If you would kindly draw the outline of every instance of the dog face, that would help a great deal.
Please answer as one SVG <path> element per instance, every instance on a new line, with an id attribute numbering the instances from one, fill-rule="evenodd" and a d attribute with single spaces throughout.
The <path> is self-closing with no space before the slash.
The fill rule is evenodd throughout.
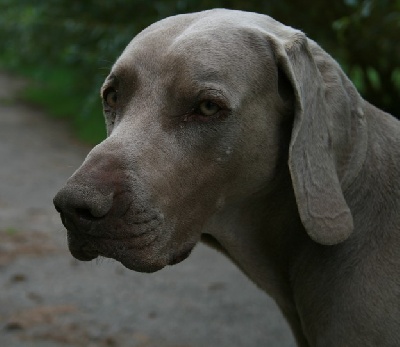
<path id="1" fill-rule="evenodd" d="M 243 203 L 249 196 L 266 192 L 274 177 L 281 145 L 280 127 L 285 104 L 278 92 L 278 70 L 271 50 L 263 39 L 246 28 L 238 27 L 236 20 L 217 12 L 207 15 L 183 15 L 158 22 L 135 37 L 115 63 L 101 90 L 108 137 L 91 151 L 84 162 L 56 197 L 55 201 L 68 232 L 69 246 L 73 255 L 82 260 L 91 260 L 99 255 L 115 258 L 130 269 L 151 272 L 184 259 L 199 240 L 207 222 L 219 211 L 237 203 Z"/>
<path id="2" fill-rule="evenodd" d="M 253 199 L 259 195 L 266 199 L 278 190 L 283 166 L 291 180 L 291 187 L 301 221 L 308 235 L 319 244 L 332 245 L 347 239 L 353 230 L 353 220 L 342 191 L 351 184 L 362 166 L 366 149 L 366 130 L 361 98 L 335 61 L 301 32 L 285 26 L 264 15 L 226 10 L 213 10 L 199 13 L 171 17 L 154 24 L 135 37 L 115 63 L 101 90 L 103 101 L 108 137 L 91 151 L 85 161 L 55 198 L 55 204 L 68 231 L 70 251 L 79 259 L 90 260 L 100 255 L 117 259 L 130 269 L 150 272 L 180 261 L 187 256 L 210 224 L 216 227 Z M 244 232 L 255 223 L 248 219 Z"/>

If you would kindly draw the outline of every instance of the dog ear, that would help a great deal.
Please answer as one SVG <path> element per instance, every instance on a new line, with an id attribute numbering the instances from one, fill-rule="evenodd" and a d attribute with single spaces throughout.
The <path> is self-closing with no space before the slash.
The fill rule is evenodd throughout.
<path id="1" fill-rule="evenodd" d="M 294 95 L 294 121 L 289 151 L 289 166 L 292 182 L 300 216 L 306 231 L 313 240 L 321 244 L 328 245 L 336 244 L 347 239 L 353 231 L 353 218 L 344 197 L 338 176 L 335 160 L 333 114 L 338 105 L 330 105 L 325 95 L 325 85 L 309 47 L 309 42 L 303 33 L 295 31 L 283 39 L 274 37 L 271 41 L 274 48 L 278 66 L 290 82 Z"/>

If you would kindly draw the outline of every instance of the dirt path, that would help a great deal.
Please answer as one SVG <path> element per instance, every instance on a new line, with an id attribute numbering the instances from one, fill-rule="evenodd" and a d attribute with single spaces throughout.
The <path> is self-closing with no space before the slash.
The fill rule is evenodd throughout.
<path id="1" fill-rule="evenodd" d="M 131 272 L 113 260 L 103 260 L 86 263 L 75 261 L 67 250 L 64 230 L 52 206 L 52 197 L 68 176 L 78 167 L 89 148 L 75 141 L 64 123 L 48 119 L 39 111 L 17 101 L 14 96 L 23 83 L 4 74 L 0 75 L 0 347 L 59 347 L 63 346 L 96 347 L 116 346 L 121 347 L 283 347 L 294 346 L 294 342 L 284 321 L 271 300 L 251 283 L 231 264 L 219 254 L 203 246 L 199 245 L 189 259 L 178 265 L 150 275 Z"/>

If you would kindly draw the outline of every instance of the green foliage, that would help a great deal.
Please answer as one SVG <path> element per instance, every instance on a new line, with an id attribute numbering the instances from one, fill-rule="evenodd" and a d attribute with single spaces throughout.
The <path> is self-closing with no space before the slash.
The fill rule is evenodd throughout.
<path id="1" fill-rule="evenodd" d="M 41 106 L 53 116 L 59 118 L 69 118 L 76 131 L 79 138 L 89 143 L 96 144 L 100 142 L 106 135 L 102 113 L 101 105 L 98 91 L 92 92 L 93 88 L 85 88 L 81 81 L 80 71 L 76 71 L 68 67 L 62 67 L 38 65 L 28 65 L 16 66 L 3 58 L 0 63 L 12 72 L 22 75 L 30 79 L 31 83 L 21 93 L 20 97 L 27 101 Z"/>
<path id="2" fill-rule="evenodd" d="M 97 1 L 59 0 L 0 0 L 0 38 L 2 45 L 0 60 L 6 66 L 27 74 L 39 83 L 27 91 L 26 98 L 45 105 L 52 113 L 61 116 L 71 116 L 85 138 L 95 143 L 105 135 L 103 129 L 98 90 L 112 63 L 135 34 L 156 20 L 175 14 L 202 10 L 215 7 L 222 7 L 266 13 L 284 23 L 300 29 L 319 43 L 340 62 L 366 99 L 399 117 L 400 113 L 398 98 L 400 94 L 400 0 L 338 0 L 329 3 L 317 0 L 273 0 L 267 1 L 245 0 L 168 0 L 164 1 L 132 0 Z"/>
<path id="3" fill-rule="evenodd" d="M 346 64 L 350 78 L 358 80 L 357 86 L 370 102 L 400 117 L 400 108 L 397 101 L 400 94 L 399 66 L 400 58 L 400 1 L 388 0 L 373 1 L 347 0 L 354 11 L 348 16 L 343 17 L 334 22 L 333 26 L 336 31 L 338 44 L 341 48 L 341 58 Z"/>

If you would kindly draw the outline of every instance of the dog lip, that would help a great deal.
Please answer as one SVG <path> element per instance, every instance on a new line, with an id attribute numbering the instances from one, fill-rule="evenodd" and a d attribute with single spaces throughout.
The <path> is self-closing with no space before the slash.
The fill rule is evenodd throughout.
<path id="1" fill-rule="evenodd" d="M 91 250 L 88 250 L 84 248 L 77 248 L 69 247 L 70 251 L 74 258 L 81 261 L 90 261 L 96 259 L 99 255 L 99 254 Z"/>
<path id="2" fill-rule="evenodd" d="M 98 252 L 90 246 L 90 242 L 89 244 L 86 239 L 78 238 L 74 237 L 72 232 L 68 230 L 68 246 L 71 253 L 75 258 L 81 261 L 90 261 L 98 257 Z"/>
<path id="3" fill-rule="evenodd" d="M 191 244 L 184 249 L 182 250 L 178 253 L 171 257 L 170 261 L 169 261 L 168 265 L 175 265 L 181 262 L 187 258 L 189 257 L 195 246 L 195 244 Z"/>
<path id="4" fill-rule="evenodd" d="M 150 246 L 157 241 L 160 235 L 159 233 L 151 233 L 153 234 L 143 233 L 139 235 L 134 235 L 116 238 L 103 237 L 87 235 L 77 235 L 77 233 L 73 231 L 68 231 L 68 239 L 70 252 L 76 259 L 84 261 L 89 261 L 101 256 L 114 259 L 118 261 L 127 253 L 131 251 L 140 251 Z"/>

